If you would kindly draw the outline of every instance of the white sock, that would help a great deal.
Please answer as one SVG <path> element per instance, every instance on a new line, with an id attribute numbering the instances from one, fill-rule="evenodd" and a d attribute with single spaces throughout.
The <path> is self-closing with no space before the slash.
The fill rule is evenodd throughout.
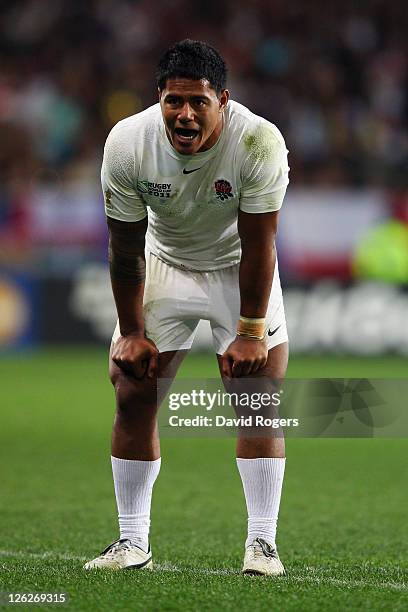
<path id="1" fill-rule="evenodd" d="M 149 545 L 150 513 L 153 486 L 160 470 L 161 458 L 152 461 L 130 460 L 117 458 L 112 456 L 111 460 L 118 514 L 120 533 L 120 538 L 127 538 L 147 552 Z"/>
<path id="2" fill-rule="evenodd" d="M 248 514 L 248 532 L 245 547 L 249 546 L 258 537 L 263 539 L 274 547 L 276 546 L 276 531 L 285 466 L 285 458 L 263 458 L 249 459 L 237 458 L 237 465 L 242 481 Z"/>

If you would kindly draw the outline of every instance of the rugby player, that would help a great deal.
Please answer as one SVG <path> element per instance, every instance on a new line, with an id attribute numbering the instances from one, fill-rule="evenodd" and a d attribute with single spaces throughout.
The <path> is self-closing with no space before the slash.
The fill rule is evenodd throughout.
<path id="1" fill-rule="evenodd" d="M 157 378 L 172 379 L 192 344 L 199 320 L 209 320 L 221 375 L 225 381 L 244 377 L 282 379 L 287 369 L 288 341 L 275 248 L 278 215 L 288 183 L 287 150 L 282 136 L 275 126 L 228 97 L 225 62 L 215 49 L 203 42 L 184 40 L 166 50 L 156 69 L 159 103 L 116 124 L 106 140 L 102 170 L 102 181 L 109 234 L 109 260 L 112 287 L 119 319 L 112 339 L 109 370 L 116 397 L 116 414 L 113 429 L 111 458 L 121 537 L 83 567 L 88 568 L 153 568 L 149 537 L 152 490 L 161 465 L 157 418 L 160 401 L 157 396 Z M 284 437 L 251 436 L 238 432 L 236 455 L 248 512 L 248 528 L 244 554 L 243 573 L 278 575 L 285 573 L 276 549 L 276 530 L 285 464 Z"/>

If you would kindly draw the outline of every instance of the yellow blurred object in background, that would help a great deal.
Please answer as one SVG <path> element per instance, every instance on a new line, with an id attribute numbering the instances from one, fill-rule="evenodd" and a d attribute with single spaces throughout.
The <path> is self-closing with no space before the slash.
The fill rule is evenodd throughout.
<path id="1" fill-rule="evenodd" d="M 408 284 L 408 226 L 398 220 L 391 220 L 383 223 L 368 232 L 359 244 L 354 254 L 352 264 L 353 276 L 357 278 L 378 280 L 398 284 Z"/>
<path id="2" fill-rule="evenodd" d="M 117 90 L 108 95 L 105 101 L 104 107 L 105 115 L 108 124 L 112 126 L 121 120 L 140 111 L 141 107 L 141 102 L 139 97 L 130 91 L 126 90 Z"/>

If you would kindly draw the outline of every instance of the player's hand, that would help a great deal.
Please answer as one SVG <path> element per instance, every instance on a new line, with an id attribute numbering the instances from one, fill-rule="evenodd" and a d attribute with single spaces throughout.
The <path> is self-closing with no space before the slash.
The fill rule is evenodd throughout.
<path id="1" fill-rule="evenodd" d="M 154 343 L 150 340 L 144 337 L 137 335 L 128 335 L 124 336 L 120 336 L 116 342 L 112 350 L 111 356 L 114 363 L 126 373 L 138 379 L 143 379 L 146 374 L 148 378 L 154 378 L 157 374 L 159 353 Z"/>
<path id="2" fill-rule="evenodd" d="M 240 336 L 238 336 L 229 346 L 222 356 L 221 368 L 223 376 L 228 378 L 244 376 L 255 374 L 258 370 L 266 365 L 268 354 L 268 350 L 264 341 L 252 339 Z"/>

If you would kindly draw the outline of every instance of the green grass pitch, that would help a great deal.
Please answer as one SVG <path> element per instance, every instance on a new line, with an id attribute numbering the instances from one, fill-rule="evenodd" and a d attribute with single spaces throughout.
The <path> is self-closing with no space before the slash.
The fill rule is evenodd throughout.
<path id="1" fill-rule="evenodd" d="M 151 539 L 156 568 L 153 572 L 85 573 L 81 565 L 118 536 L 109 458 L 110 429 L 113 411 L 113 394 L 105 373 L 106 353 L 89 349 L 59 350 L 1 358 L 1 495 L 0 590 L 18 592 L 67 592 L 71 598 L 65 609 L 79 610 L 202 611 L 246 610 L 251 611 L 408 610 L 407 440 L 352 439 L 289 439 L 287 445 L 288 458 L 280 516 L 278 544 L 289 576 L 276 579 L 240 576 L 246 525 L 244 501 L 234 458 L 234 439 L 186 438 L 162 440 L 163 467 L 154 491 Z M 304 357 L 292 359 L 289 374 L 294 377 L 353 376 L 406 377 L 406 361 L 398 358 L 362 359 Z M 190 377 L 216 376 L 215 362 L 211 357 L 191 354 L 183 366 L 179 376 Z"/>

